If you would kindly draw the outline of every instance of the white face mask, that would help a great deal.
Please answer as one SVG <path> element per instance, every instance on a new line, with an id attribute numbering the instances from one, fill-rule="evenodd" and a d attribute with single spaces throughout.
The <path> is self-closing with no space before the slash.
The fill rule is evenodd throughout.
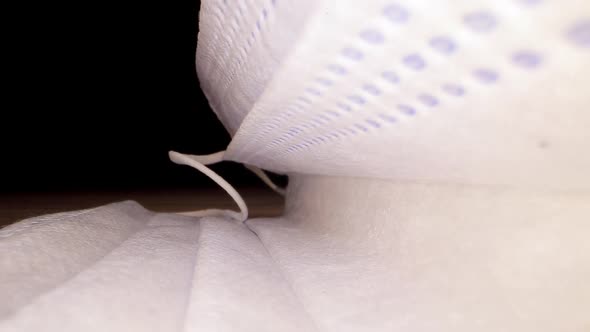
<path id="1" fill-rule="evenodd" d="M 222 1 L 203 1 L 196 63 L 202 85 L 214 109 L 234 138 L 224 158 L 279 172 L 368 177 L 469 184 L 498 184 L 521 188 L 536 188 L 556 190 L 588 190 L 590 186 L 590 153 L 585 153 L 590 142 L 590 3 L 583 1 L 407 1 L 403 2 L 335 0 L 272 1 L 260 0 L 246 6 L 240 2 L 230 6 Z"/>
<path id="2" fill-rule="evenodd" d="M 232 196 L 241 211 L 207 210 L 188 213 L 197 216 L 218 215 L 245 222 L 249 212 L 241 196 L 223 179 L 205 166 L 228 159 L 292 174 L 285 215 L 275 218 L 256 218 L 237 225 L 220 218 L 189 218 L 166 214 L 154 214 L 131 202 L 35 219 L 0 230 L 0 330 L 105 331 L 187 330 L 215 331 L 588 331 L 590 299 L 590 217 L 590 52 L 590 4 L 589 0 L 389 1 L 363 0 L 203 0 L 197 61 L 201 83 L 213 107 L 234 138 L 228 150 L 202 157 L 169 153 L 174 162 L 192 166 L 216 181 Z M 261 170 L 251 168 L 269 184 Z"/>

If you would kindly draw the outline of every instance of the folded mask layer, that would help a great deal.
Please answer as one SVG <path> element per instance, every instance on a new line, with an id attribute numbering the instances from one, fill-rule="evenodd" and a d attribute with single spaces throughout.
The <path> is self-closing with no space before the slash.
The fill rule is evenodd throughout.
<path id="1" fill-rule="evenodd" d="M 287 195 L 287 213 L 281 218 L 250 219 L 244 224 L 221 218 L 198 218 L 149 212 L 134 202 L 124 202 L 89 210 L 34 218 L 0 229 L 0 331 L 412 331 L 466 331 L 585 332 L 590 323 L 586 308 L 590 307 L 590 245 L 587 239 L 590 232 L 588 195 L 559 194 L 491 187 L 421 184 L 369 179 L 304 176 L 293 177 Z"/>
<path id="2" fill-rule="evenodd" d="M 438 185 L 345 177 L 295 176 L 290 179 L 285 217 L 275 219 L 253 219 L 246 223 L 258 235 L 320 331 L 560 331 L 583 332 L 590 326 L 590 317 L 586 310 L 590 305 L 590 245 L 587 240 L 590 230 L 590 195 L 560 194 L 486 186 Z"/>
<path id="3" fill-rule="evenodd" d="M 371 177 L 470 184 L 501 184 L 524 188 L 534 187 L 561 190 L 590 190 L 590 153 L 585 153 L 590 143 L 590 30 L 590 3 L 586 1 L 526 1 L 522 0 L 480 1 L 379 1 L 326 0 L 310 2 L 258 1 L 248 5 L 253 10 L 239 17 L 242 2 L 231 7 L 220 1 L 204 0 L 197 62 L 203 87 L 220 118 L 235 135 L 225 157 L 279 172 Z M 214 25 L 209 22 L 224 20 L 229 22 L 234 16 L 246 23 L 236 30 L 230 25 Z M 252 49 L 246 46 L 255 39 Z"/>
<path id="4" fill-rule="evenodd" d="M 313 326 L 286 282 L 258 238 L 243 224 L 227 219 L 209 217 L 197 218 L 148 211 L 134 202 L 122 202 L 93 209 L 39 217 L 19 222 L 0 230 L 0 331 L 261 331 L 313 331 Z"/>
<path id="5" fill-rule="evenodd" d="M 295 44 L 318 2 L 314 0 L 283 1 L 279 0 L 223 1 L 202 1 L 199 17 L 199 29 L 197 55 L 197 71 L 201 82 L 201 86 L 213 109 L 232 136 L 236 132 L 244 118 L 265 89 L 276 72 L 280 64 Z"/>

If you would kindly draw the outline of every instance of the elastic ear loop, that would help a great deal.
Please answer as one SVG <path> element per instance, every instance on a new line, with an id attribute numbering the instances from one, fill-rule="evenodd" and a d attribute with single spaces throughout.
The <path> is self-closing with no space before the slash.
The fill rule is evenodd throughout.
<path id="1" fill-rule="evenodd" d="M 249 165 L 245 164 L 244 166 L 249 170 L 259 177 L 266 185 L 276 192 L 282 196 L 285 196 L 286 192 L 285 188 L 278 187 L 268 176 L 263 170 L 254 166 Z"/>
<path id="2" fill-rule="evenodd" d="M 208 216 L 225 216 L 244 223 L 248 216 L 248 208 L 240 194 L 225 180 L 205 165 L 214 164 L 223 161 L 225 151 L 221 151 L 210 155 L 186 155 L 170 150 L 169 155 L 170 160 L 177 164 L 190 166 L 198 170 L 213 180 L 227 192 L 234 200 L 240 209 L 239 213 L 231 210 L 209 209 L 178 213 L 184 215 L 201 217 Z M 263 180 L 271 189 L 284 196 L 285 190 L 275 185 L 269 177 L 260 169 L 246 164 L 247 168 Z"/>
<path id="3" fill-rule="evenodd" d="M 195 155 L 186 155 L 171 151 L 169 153 L 169 157 L 171 161 L 177 164 L 190 166 L 198 170 L 209 177 L 225 190 L 234 200 L 240 209 L 239 213 L 231 210 L 209 209 L 180 213 L 180 214 L 199 217 L 210 216 L 224 216 L 229 217 L 238 221 L 243 222 L 248 218 L 248 208 L 240 194 L 226 181 L 223 178 L 204 165 L 218 163 L 223 160 L 224 151 L 208 155 L 199 156 Z"/>

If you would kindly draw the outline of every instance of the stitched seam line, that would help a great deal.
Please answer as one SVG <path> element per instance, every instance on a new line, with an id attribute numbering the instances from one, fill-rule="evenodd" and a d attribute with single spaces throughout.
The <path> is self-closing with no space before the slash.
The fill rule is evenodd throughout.
<path id="1" fill-rule="evenodd" d="M 192 264 L 192 269 L 189 278 L 189 285 L 186 298 L 185 299 L 185 310 L 183 315 L 182 324 L 180 327 L 180 331 L 186 331 L 187 327 L 187 321 L 189 312 L 189 308 L 191 307 L 193 297 L 192 294 L 195 287 L 195 281 L 194 279 L 196 274 L 195 272 L 197 267 L 199 255 L 201 240 L 200 242 L 203 232 L 203 224 L 206 220 L 206 218 L 202 218 L 197 221 L 199 226 L 198 226 L 197 230 L 199 233 L 196 240 L 197 250 L 195 251 L 194 258 Z"/>
<path id="2" fill-rule="evenodd" d="M 303 301 L 302 301 L 293 284 L 286 276 L 284 272 L 277 263 L 274 257 L 268 249 L 264 243 L 261 237 L 257 234 L 255 230 L 250 227 L 246 221 L 245 226 L 253 233 L 254 233 L 259 240 L 262 246 L 268 255 L 276 269 L 281 277 L 288 284 L 289 288 L 294 295 L 302 310 L 308 318 L 314 327 L 314 330 L 319 332 L 320 331 L 319 327 L 317 323 L 306 307 Z"/>

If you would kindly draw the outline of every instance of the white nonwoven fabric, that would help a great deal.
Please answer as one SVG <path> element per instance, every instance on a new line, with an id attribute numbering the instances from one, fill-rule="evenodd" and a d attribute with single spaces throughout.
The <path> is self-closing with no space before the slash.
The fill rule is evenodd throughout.
<path id="1" fill-rule="evenodd" d="M 510 189 L 505 187 L 440 185 L 369 179 L 308 176 L 290 177 L 285 217 L 249 220 L 247 224 L 261 239 L 320 331 L 587 331 L 590 327 L 590 283 L 590 244 L 587 240 L 590 233 L 590 195 L 555 193 Z"/>
<path id="2" fill-rule="evenodd" d="M 523 191 L 495 187 L 445 186 L 353 178 L 293 177 L 288 191 L 286 214 L 280 218 L 250 219 L 245 225 L 218 218 L 196 218 L 150 212 L 129 201 L 85 211 L 40 217 L 12 225 L 0 231 L 0 331 L 423 331 L 542 331 L 585 332 L 590 326 L 590 285 L 589 203 L 589 196 Z"/>
<path id="3" fill-rule="evenodd" d="M 150 212 L 130 201 L 88 210 L 38 217 L 0 229 L 0 331 L 461 331 L 586 332 L 590 330 L 590 165 L 590 2 L 583 0 L 551 1 L 547 0 L 449 1 L 256 0 L 242 1 L 204 0 L 201 8 L 197 66 L 204 93 L 233 138 L 224 158 L 290 174 L 286 214 L 280 218 L 250 219 L 244 224 L 217 217 L 191 217 Z"/>
<path id="4" fill-rule="evenodd" d="M 585 0 L 545 1 L 538 0 L 438 1 L 345 0 L 232 2 L 217 0 L 203 1 L 197 59 L 201 82 L 215 110 L 234 136 L 225 158 L 279 172 L 370 177 L 461 184 L 499 184 L 522 188 L 586 191 L 590 190 L 590 153 L 586 153 L 590 140 L 590 24 L 590 2 Z"/>
<path id="5" fill-rule="evenodd" d="M 275 331 L 279 326 L 281 331 L 306 331 L 313 330 L 298 301 L 260 241 L 245 225 L 218 218 L 197 218 L 149 212 L 134 202 L 123 202 L 90 210 L 38 217 L 17 223 L 0 230 L 0 331 Z"/>
<path id="6" fill-rule="evenodd" d="M 295 44 L 318 1 L 312 0 L 285 1 L 270 0 L 226 1 L 202 1 L 199 16 L 199 32 L 196 65 L 202 88 L 213 109 L 233 137 L 244 118 L 264 91 L 284 58 Z"/>

